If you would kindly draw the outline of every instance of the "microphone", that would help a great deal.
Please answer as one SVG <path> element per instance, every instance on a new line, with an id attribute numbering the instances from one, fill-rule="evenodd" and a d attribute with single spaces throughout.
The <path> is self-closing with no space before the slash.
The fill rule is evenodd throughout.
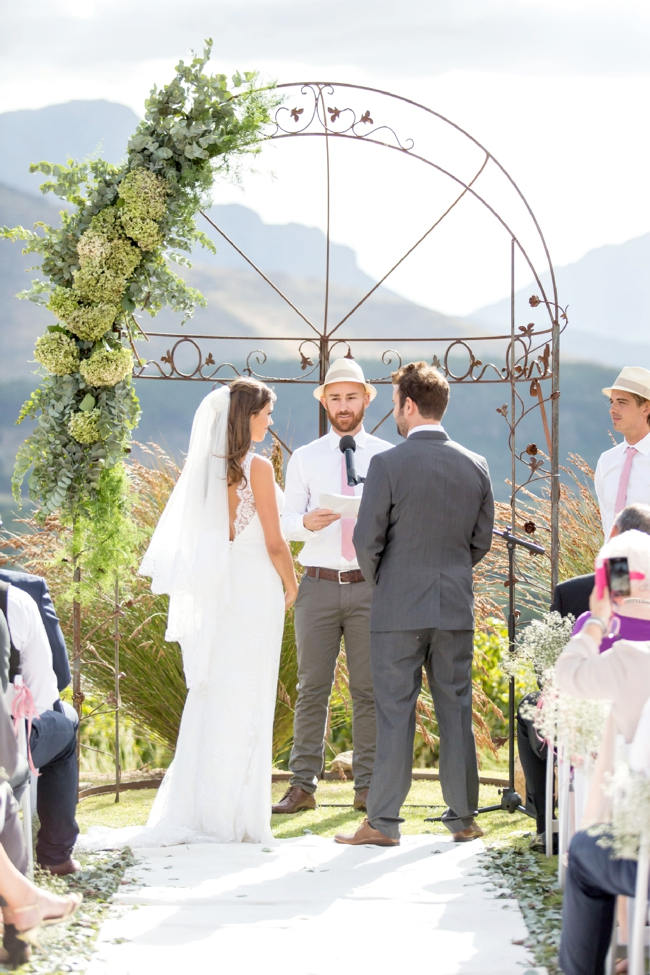
<path id="1" fill-rule="evenodd" d="M 365 478 L 356 475 L 354 461 L 354 453 L 356 449 L 356 443 L 353 437 L 349 435 L 345 435 L 340 439 L 339 448 L 344 455 L 346 468 L 347 482 L 348 486 L 354 486 L 365 481 Z"/>

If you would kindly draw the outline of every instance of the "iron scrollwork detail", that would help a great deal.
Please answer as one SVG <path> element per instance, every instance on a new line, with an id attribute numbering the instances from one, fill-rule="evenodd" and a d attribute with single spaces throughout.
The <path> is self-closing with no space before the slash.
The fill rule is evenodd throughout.
<path id="1" fill-rule="evenodd" d="M 272 127 L 266 138 L 312 134 L 334 135 L 367 139 L 387 132 L 397 148 L 406 152 L 411 152 L 415 144 L 413 138 L 401 139 L 393 128 L 385 124 L 376 125 L 370 109 L 366 108 L 359 114 L 356 109 L 349 107 L 339 108 L 334 102 L 335 88 L 331 84 L 315 83 L 308 83 L 301 86 L 300 93 L 306 98 L 306 105 L 301 107 L 295 105 L 290 108 L 281 105 L 276 111 Z"/>

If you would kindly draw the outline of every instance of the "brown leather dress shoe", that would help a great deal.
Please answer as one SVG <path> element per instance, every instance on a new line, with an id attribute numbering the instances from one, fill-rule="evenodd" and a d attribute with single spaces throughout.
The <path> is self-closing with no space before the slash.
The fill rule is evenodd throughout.
<path id="1" fill-rule="evenodd" d="M 335 842 L 349 845 L 373 845 L 389 847 L 400 845 L 400 838 L 392 838 L 384 834 L 380 831 L 372 827 L 366 817 L 353 835 L 336 834 L 335 838 Z"/>
<path id="2" fill-rule="evenodd" d="M 485 835 L 474 819 L 469 826 L 462 830 L 452 834 L 453 841 L 458 843 L 471 841 Z"/>
<path id="3" fill-rule="evenodd" d="M 306 810 L 311 810 L 316 808 L 316 801 L 314 795 L 302 789 L 301 787 L 294 785 L 289 788 L 279 802 L 272 806 L 272 813 L 288 814 Z"/>
<path id="4" fill-rule="evenodd" d="M 81 871 L 82 868 L 80 863 L 71 857 L 68 858 L 68 859 L 58 864 L 39 864 L 40 867 L 54 875 L 63 876 L 73 874 Z"/>
<path id="5" fill-rule="evenodd" d="M 367 808 L 367 800 L 369 788 L 359 790 L 355 790 L 355 793 L 353 803 L 353 808 L 356 810 L 365 812 Z"/>

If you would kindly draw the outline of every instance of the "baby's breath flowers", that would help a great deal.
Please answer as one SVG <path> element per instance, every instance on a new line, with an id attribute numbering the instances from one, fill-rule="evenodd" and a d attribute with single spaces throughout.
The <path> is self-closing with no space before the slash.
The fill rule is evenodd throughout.
<path id="1" fill-rule="evenodd" d="M 639 849 L 643 831 L 650 834 L 650 779 L 644 772 L 632 770 L 626 762 L 618 763 L 613 773 L 607 777 L 605 792 L 612 802 L 612 821 L 605 826 L 594 827 L 594 831 L 603 833 L 599 845 L 611 848 L 615 858 L 632 859 L 639 859 Z"/>
<path id="2" fill-rule="evenodd" d="M 564 617 L 557 611 L 545 613 L 541 618 L 528 623 L 517 640 L 514 652 L 504 654 L 503 663 L 504 670 L 511 676 L 516 676 L 519 671 L 532 668 L 540 681 L 544 681 L 544 676 L 549 669 L 553 667 L 560 654 L 569 641 L 575 618 L 570 614 Z"/>
<path id="3" fill-rule="evenodd" d="M 37 340 L 34 351 L 34 356 L 36 360 L 52 373 L 59 376 L 68 375 L 77 371 L 79 367 L 79 354 L 77 345 L 73 338 L 58 330 L 45 333 Z"/>
<path id="4" fill-rule="evenodd" d="M 551 667 L 545 672 L 542 695 L 537 707 L 532 710 L 533 723 L 540 737 L 556 744 L 574 764 L 578 764 L 596 754 L 599 748 L 607 716 L 612 703 L 606 700 L 593 700 L 576 698 L 559 690 L 556 684 L 554 671 Z"/>

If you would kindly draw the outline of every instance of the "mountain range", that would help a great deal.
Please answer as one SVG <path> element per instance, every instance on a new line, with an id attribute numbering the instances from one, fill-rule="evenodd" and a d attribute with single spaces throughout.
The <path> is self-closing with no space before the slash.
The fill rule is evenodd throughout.
<path id="1" fill-rule="evenodd" d="M 596 249 L 572 265 L 556 268 L 560 303 L 568 306 L 569 324 L 562 337 L 561 457 L 579 451 L 591 465 L 608 442 L 606 402 L 600 391 L 624 363 L 650 364 L 647 334 L 650 313 L 649 234 L 623 244 Z M 232 337 L 208 347 L 216 362 L 227 360 L 241 371 L 250 352 L 263 346 L 270 359 L 258 368 L 268 376 L 291 375 L 304 380 L 295 339 L 305 338 L 304 355 L 316 361 L 315 332 L 242 258 L 219 233 L 211 233 L 217 245 L 217 255 L 199 251 L 188 279 L 206 295 L 207 307 L 198 309 L 193 320 L 183 325 L 168 311 L 142 324 L 148 330 Z M 56 162 L 97 153 L 117 163 L 138 120 L 130 109 L 105 101 L 78 101 L 37 110 L 0 114 L 0 224 L 31 226 L 38 221 L 57 222 L 59 202 L 38 193 L 39 176 L 28 172 L 29 163 L 43 158 Z M 431 353 L 431 347 L 403 342 L 404 337 L 478 337 L 471 347 L 480 358 L 493 357 L 493 348 L 480 337 L 505 330 L 510 316 L 509 298 L 461 318 L 442 314 L 409 301 L 382 286 L 335 334 L 354 341 L 354 355 L 365 363 L 371 377 L 386 376 L 394 365 L 381 362 L 376 350 L 399 346 L 407 358 Z M 210 208 L 209 216 L 320 331 L 324 316 L 325 237 L 319 229 L 298 224 L 269 225 L 243 205 Z M 0 374 L 0 494 L 5 494 L 17 444 L 28 431 L 12 424 L 21 402 L 37 382 L 32 355 L 35 339 L 53 319 L 46 310 L 13 297 L 31 280 L 25 269 L 36 262 L 22 254 L 19 244 L 0 240 L 0 298 L 3 310 Z M 509 392 L 498 384 L 474 386 L 454 385 L 449 418 L 452 435 L 488 456 L 497 495 L 503 498 L 510 466 L 503 421 L 496 411 L 506 400 Z M 136 437 L 156 440 L 177 454 L 185 447 L 192 413 L 206 387 L 200 383 L 136 382 L 143 407 L 143 420 Z M 374 282 L 359 266 L 353 249 L 337 242 L 332 245 L 328 323 L 337 323 L 366 293 Z M 276 430 L 292 446 L 317 433 L 310 387 L 281 387 L 276 414 Z M 383 386 L 371 413 L 372 425 L 390 410 L 389 387 Z M 155 359 L 170 348 L 172 340 L 161 338 L 140 347 L 144 357 Z M 543 322 L 542 310 L 528 307 L 529 286 L 517 294 L 518 304 L 532 320 Z M 359 340 L 370 333 L 381 341 L 372 348 Z M 189 372 L 193 367 L 191 354 L 182 360 Z M 544 443 L 530 424 L 530 438 Z"/>
<path id="2" fill-rule="evenodd" d="M 627 362 L 648 362 L 650 355 L 646 338 L 650 316 L 650 233 L 625 243 L 594 249 L 577 262 L 555 269 L 560 304 L 568 307 L 569 324 L 562 335 L 562 358 L 598 362 L 615 367 Z M 39 174 L 29 174 L 29 163 L 42 159 L 57 162 L 99 154 L 117 164 L 139 119 L 130 108 L 106 101 L 75 101 L 43 108 L 0 114 L 0 137 L 3 147 L 0 169 L 0 223 L 31 225 L 36 219 L 56 220 L 56 209 L 48 197 L 38 196 Z M 325 240 L 321 230 L 297 224 L 268 225 L 243 205 L 212 208 L 208 214 L 264 272 L 268 274 L 320 328 L 323 320 Z M 218 233 L 210 231 L 218 247 L 216 256 L 204 251 L 195 254 L 192 281 L 207 291 L 208 311 L 200 310 L 191 326 L 192 332 L 259 335 L 270 330 L 276 334 L 310 334 L 306 328 Z M 380 288 L 342 330 L 348 337 L 366 334 L 371 317 L 373 334 L 384 337 L 429 335 L 465 336 L 507 331 L 510 315 L 510 296 L 461 318 L 435 312 Z M 24 261 L 15 245 L 1 243 L 2 267 L 0 274 L 0 299 L 20 334 L 10 340 L 9 356 L 0 375 L 13 375 L 40 332 L 48 316 L 36 309 L 18 311 L 10 296 L 25 286 Z M 339 242 L 332 247 L 330 273 L 331 288 L 329 326 L 354 305 L 374 283 L 359 267 L 354 251 Z M 533 287 L 528 285 L 517 294 L 517 308 L 525 308 Z M 164 315 L 155 324 L 156 330 L 168 329 L 174 320 Z M 274 352 L 293 354 L 288 348 L 274 347 Z M 541 313 L 529 317 L 542 323 Z M 541 280 L 548 287 L 547 274 Z"/>

